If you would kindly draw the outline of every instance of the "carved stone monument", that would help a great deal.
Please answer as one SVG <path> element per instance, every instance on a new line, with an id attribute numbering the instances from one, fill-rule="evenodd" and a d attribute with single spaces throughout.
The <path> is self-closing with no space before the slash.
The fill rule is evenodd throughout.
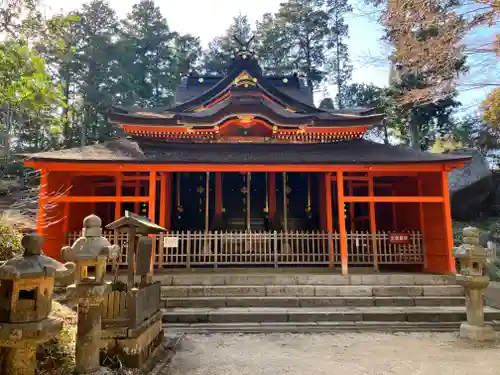
<path id="1" fill-rule="evenodd" d="M 468 227 L 463 230 L 463 244 L 459 247 L 453 248 L 453 254 L 460 262 L 460 274 L 456 275 L 457 284 L 462 286 L 465 289 L 467 322 L 463 323 L 460 328 L 460 337 L 478 341 L 483 341 L 495 339 L 495 333 L 492 327 L 485 324 L 484 317 L 484 291 L 489 283 L 489 276 L 483 274 L 487 259 L 487 253 L 486 249 L 480 246 L 480 234 L 478 228 Z"/>
<path id="2" fill-rule="evenodd" d="M 73 261 L 76 265 L 76 271 L 75 284 L 68 286 L 69 298 L 78 300 L 78 317 L 75 360 L 76 364 L 76 373 L 81 374 L 103 374 L 108 371 L 100 367 L 101 327 L 101 304 L 105 295 L 111 291 L 111 284 L 104 281 L 107 260 L 117 255 L 119 247 L 110 243 L 102 234 L 102 221 L 98 216 L 90 215 L 83 220 L 82 237 L 78 238 L 71 247 L 63 247 L 62 252 L 62 258 L 67 261 Z"/>
<path id="3" fill-rule="evenodd" d="M 55 260 L 44 255 L 41 250 L 43 238 L 35 234 L 23 236 L 22 245 L 25 250 L 23 256 L 13 258 L 0 265 L 0 347 L 5 354 L 1 373 L 7 375 L 34 375 L 36 367 L 36 347 L 58 336 L 63 324 L 62 320 L 49 317 L 52 307 L 52 297 L 55 279 L 65 277 L 74 272 L 75 265 L 71 263 L 62 264 Z"/>

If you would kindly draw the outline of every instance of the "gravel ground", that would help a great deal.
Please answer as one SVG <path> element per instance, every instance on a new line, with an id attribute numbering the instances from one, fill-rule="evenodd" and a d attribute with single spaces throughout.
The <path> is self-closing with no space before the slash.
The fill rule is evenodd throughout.
<path id="1" fill-rule="evenodd" d="M 500 375 L 500 342 L 484 344 L 476 344 L 459 340 L 456 333 L 412 333 L 396 334 L 354 333 L 352 334 L 308 334 L 224 335 L 190 335 L 185 337 L 171 364 L 160 375 L 309 375 L 360 375 L 364 374 L 377 375 Z"/>

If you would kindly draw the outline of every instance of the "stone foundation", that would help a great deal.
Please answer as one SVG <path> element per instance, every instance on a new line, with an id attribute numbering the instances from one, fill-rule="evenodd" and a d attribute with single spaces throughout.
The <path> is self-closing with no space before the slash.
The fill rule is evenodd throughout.
<path id="1" fill-rule="evenodd" d="M 110 328 L 104 330 L 101 348 L 101 360 L 115 355 L 119 356 L 122 362 L 126 367 L 133 368 L 148 368 L 148 361 L 158 347 L 163 342 L 164 334 L 162 320 L 162 312 L 157 313 L 140 327 L 134 330 L 130 329 Z"/>
<path id="2" fill-rule="evenodd" d="M 496 333 L 493 327 L 489 325 L 478 326 L 474 326 L 467 323 L 463 323 L 460 327 L 460 337 L 466 339 L 477 341 L 490 341 L 496 339 Z"/>

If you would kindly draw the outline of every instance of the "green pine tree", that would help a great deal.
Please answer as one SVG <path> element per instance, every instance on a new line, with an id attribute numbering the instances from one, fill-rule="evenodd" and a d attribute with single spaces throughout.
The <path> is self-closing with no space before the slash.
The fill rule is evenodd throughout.
<path id="1" fill-rule="evenodd" d="M 166 20 L 159 9 L 152 0 L 143 0 L 134 5 L 132 10 L 121 23 L 120 40 L 117 46 L 119 53 L 119 61 L 122 72 L 120 81 L 118 102 L 131 105 L 138 105 L 147 107 L 164 106 L 170 103 L 173 97 L 177 81 L 177 70 L 175 34 L 170 31 Z"/>

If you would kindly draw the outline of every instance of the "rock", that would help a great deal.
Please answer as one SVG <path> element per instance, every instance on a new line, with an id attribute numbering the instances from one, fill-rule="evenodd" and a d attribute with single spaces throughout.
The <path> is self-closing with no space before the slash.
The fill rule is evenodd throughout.
<path id="1" fill-rule="evenodd" d="M 449 173 L 449 186 L 450 192 L 452 217 L 457 220 L 466 221 L 476 219 L 480 214 L 485 202 L 490 196 L 494 188 L 492 176 L 488 163 L 484 156 L 478 151 L 469 149 L 451 151 L 448 153 L 453 155 L 462 154 L 470 155 L 473 157 L 472 161 L 461 168 L 456 169 Z"/>

